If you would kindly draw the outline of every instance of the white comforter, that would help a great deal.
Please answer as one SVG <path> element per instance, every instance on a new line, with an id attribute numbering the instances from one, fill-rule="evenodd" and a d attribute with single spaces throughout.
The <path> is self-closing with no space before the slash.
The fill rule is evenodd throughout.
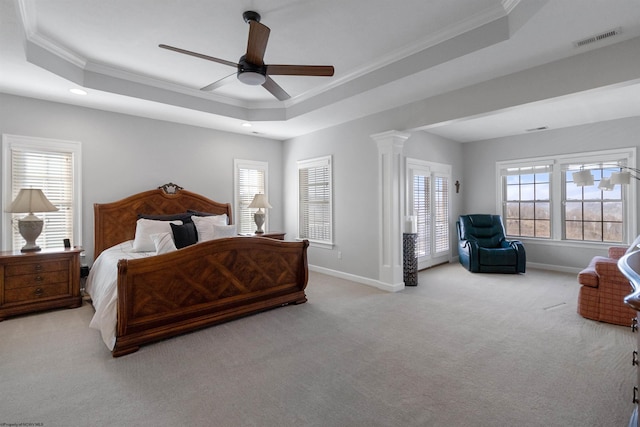
<path id="1" fill-rule="evenodd" d="M 93 264 L 86 282 L 85 289 L 91 298 L 95 309 L 95 313 L 90 323 L 90 327 L 100 331 L 104 342 L 110 350 L 114 349 L 116 337 L 117 309 L 117 264 L 120 259 L 131 259 L 142 258 L 156 255 L 156 252 L 133 252 L 133 239 L 112 247 L 102 252 Z"/>

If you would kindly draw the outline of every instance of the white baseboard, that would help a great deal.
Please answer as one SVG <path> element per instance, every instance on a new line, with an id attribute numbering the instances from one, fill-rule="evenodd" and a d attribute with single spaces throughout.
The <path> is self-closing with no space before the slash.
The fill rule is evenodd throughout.
<path id="1" fill-rule="evenodd" d="M 405 287 L 403 282 L 396 284 L 389 284 L 381 282 L 377 280 L 355 275 L 352 274 L 313 265 L 309 265 L 308 267 L 310 271 L 314 271 L 331 276 L 359 283 L 389 292 L 397 292 L 403 290 Z"/>
<path id="2" fill-rule="evenodd" d="M 582 268 L 571 267 L 555 265 L 539 263 L 535 263 L 527 262 L 526 267 L 531 268 L 561 272 L 578 274 L 584 267 Z"/>
<path id="3" fill-rule="evenodd" d="M 359 283 L 389 292 L 397 292 L 403 290 L 405 287 L 403 282 L 394 285 L 381 282 L 377 280 L 347 273 L 318 266 L 308 265 L 309 270 L 335 277 Z M 580 268 L 570 267 L 547 264 L 527 262 L 526 268 L 531 268 L 577 274 L 583 269 Z M 457 261 L 457 257 L 451 261 L 452 263 Z"/>

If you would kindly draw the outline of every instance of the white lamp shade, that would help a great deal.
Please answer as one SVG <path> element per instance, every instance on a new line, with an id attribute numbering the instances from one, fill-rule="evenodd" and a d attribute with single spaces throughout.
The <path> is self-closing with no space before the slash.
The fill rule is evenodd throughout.
<path id="1" fill-rule="evenodd" d="M 613 190 L 615 185 L 610 182 L 612 181 L 608 178 L 602 178 L 599 183 L 598 188 L 605 191 L 611 191 Z"/>
<path id="2" fill-rule="evenodd" d="M 578 186 L 586 186 L 594 184 L 594 179 L 592 174 L 590 170 L 581 170 L 572 174 L 574 183 Z"/>
<path id="3" fill-rule="evenodd" d="M 44 194 L 41 189 L 21 189 L 17 196 L 9 208 L 8 212 L 15 213 L 53 212 L 59 209 L 49 201 Z"/>
<path id="4" fill-rule="evenodd" d="M 612 184 L 629 184 L 631 175 L 630 172 L 615 172 L 611 174 L 610 180 Z"/>
<path id="5" fill-rule="evenodd" d="M 250 204 L 249 203 L 248 208 L 272 208 L 272 207 L 268 202 L 265 194 L 255 194 L 254 198 Z"/>

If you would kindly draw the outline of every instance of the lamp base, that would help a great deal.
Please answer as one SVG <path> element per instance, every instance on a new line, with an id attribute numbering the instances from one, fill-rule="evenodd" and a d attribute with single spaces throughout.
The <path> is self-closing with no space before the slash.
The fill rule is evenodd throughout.
<path id="1" fill-rule="evenodd" d="M 21 250 L 21 252 L 32 252 L 39 251 L 42 249 L 36 244 L 36 240 L 42 232 L 43 224 L 43 220 L 42 220 L 31 213 L 18 221 L 18 226 L 21 236 L 25 239 L 26 243 Z"/>
<path id="2" fill-rule="evenodd" d="M 255 234 L 264 234 L 264 230 L 262 228 L 263 225 L 265 220 L 265 213 L 261 211 L 263 209 L 259 209 L 255 214 L 254 212 L 254 220 L 257 226 L 257 231 L 256 229 Z"/>

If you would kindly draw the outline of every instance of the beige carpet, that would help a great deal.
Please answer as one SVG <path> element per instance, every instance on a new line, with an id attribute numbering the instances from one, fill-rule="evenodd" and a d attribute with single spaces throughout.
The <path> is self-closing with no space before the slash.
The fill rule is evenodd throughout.
<path id="1" fill-rule="evenodd" d="M 577 285 L 575 275 L 534 270 L 520 276 L 471 274 L 455 263 L 420 272 L 419 286 L 395 294 L 311 272 L 307 304 L 285 307 L 142 347 L 139 352 L 113 360 L 96 331 L 88 329 L 92 306 L 17 317 L 0 323 L 0 423 L 40 423 L 44 426 L 511 426 L 624 426 L 631 415 L 635 369 L 630 365 L 636 337 L 628 328 L 585 320 L 576 314 Z"/>

